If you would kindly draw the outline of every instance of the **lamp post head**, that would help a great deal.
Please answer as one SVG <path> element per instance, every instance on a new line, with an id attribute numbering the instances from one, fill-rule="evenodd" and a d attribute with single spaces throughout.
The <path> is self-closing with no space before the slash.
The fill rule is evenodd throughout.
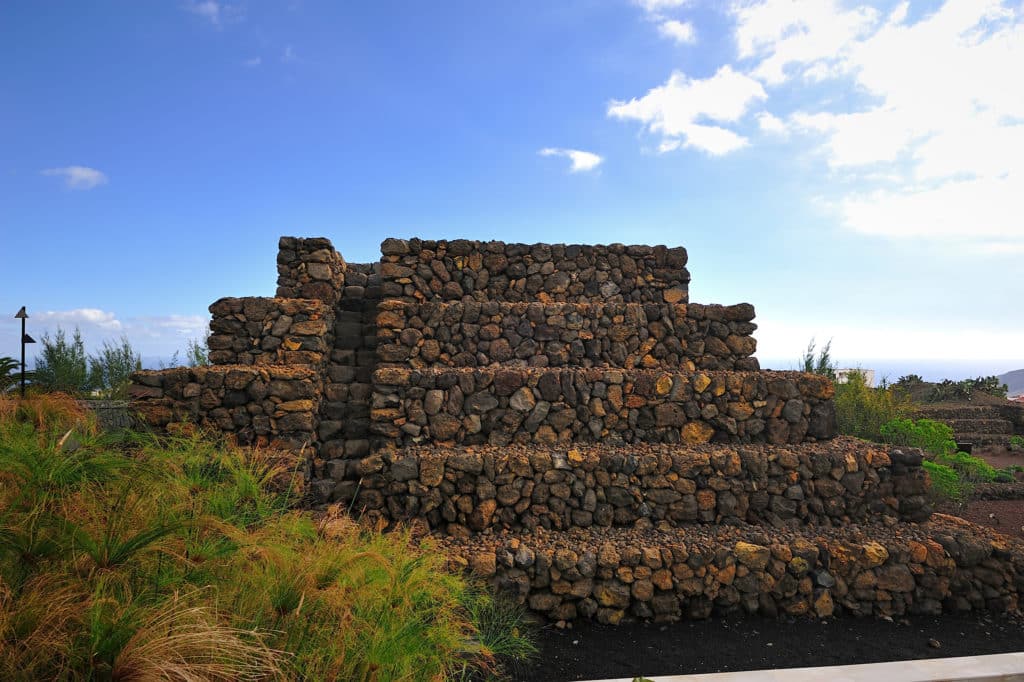
<path id="1" fill-rule="evenodd" d="M 27 315 L 25 306 L 22 306 L 15 316 L 14 315 L 15 319 L 26 319 L 30 316 Z"/>

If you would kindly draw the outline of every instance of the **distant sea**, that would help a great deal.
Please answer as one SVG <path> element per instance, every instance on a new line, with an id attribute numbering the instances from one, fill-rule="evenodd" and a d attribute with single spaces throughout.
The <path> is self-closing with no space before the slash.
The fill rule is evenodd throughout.
<path id="1" fill-rule="evenodd" d="M 860 360 L 840 359 L 836 362 L 839 368 L 875 369 L 876 383 L 885 377 L 891 382 L 905 375 L 916 374 L 926 381 L 935 382 L 945 379 L 959 380 L 984 376 L 1001 375 L 1011 371 L 1024 368 L 1024 358 L 1007 360 L 940 360 L 876 359 Z M 776 360 L 760 358 L 761 367 L 765 369 L 789 370 L 797 368 L 797 359 Z"/>

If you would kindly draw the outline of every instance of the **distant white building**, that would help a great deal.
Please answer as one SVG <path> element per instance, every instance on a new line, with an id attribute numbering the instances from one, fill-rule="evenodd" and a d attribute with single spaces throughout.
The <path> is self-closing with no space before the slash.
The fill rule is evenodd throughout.
<path id="1" fill-rule="evenodd" d="M 836 383 L 840 384 L 844 384 L 848 382 L 851 373 L 858 372 L 864 375 L 866 385 L 873 388 L 875 384 L 875 370 L 871 369 L 854 368 L 835 369 Z"/>

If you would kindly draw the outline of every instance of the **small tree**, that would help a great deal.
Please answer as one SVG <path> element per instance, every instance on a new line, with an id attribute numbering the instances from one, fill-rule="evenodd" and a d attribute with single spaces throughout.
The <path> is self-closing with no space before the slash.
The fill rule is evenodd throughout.
<path id="1" fill-rule="evenodd" d="M 74 394 L 88 393 L 91 388 L 83 341 L 77 326 L 70 342 L 62 328 L 58 327 L 54 337 L 50 338 L 49 333 L 45 333 L 40 340 L 42 354 L 35 357 L 34 384 L 48 391 L 58 391 Z"/>
<path id="2" fill-rule="evenodd" d="M 187 365 L 191 367 L 209 366 L 208 347 L 209 331 L 200 342 L 198 339 L 190 339 L 187 346 L 186 355 Z"/>
<path id="3" fill-rule="evenodd" d="M 859 371 L 850 371 L 845 383 L 836 385 L 835 404 L 838 428 L 841 434 L 883 443 L 882 426 L 891 421 L 906 416 L 913 404 L 904 394 L 883 382 L 879 388 L 873 388 L 867 385 L 865 375 Z"/>
<path id="4" fill-rule="evenodd" d="M 97 355 L 89 357 L 90 373 L 90 382 L 92 386 L 100 390 L 104 397 L 112 399 L 126 399 L 131 374 L 142 369 L 141 355 L 135 351 L 126 336 L 122 336 L 118 345 L 105 340 L 100 351 Z"/>
<path id="5" fill-rule="evenodd" d="M 815 354 L 815 341 L 812 337 L 800 361 L 800 367 L 804 372 L 822 375 L 828 377 L 834 381 L 836 377 L 836 364 L 830 356 L 831 339 L 823 346 L 817 356 Z"/>

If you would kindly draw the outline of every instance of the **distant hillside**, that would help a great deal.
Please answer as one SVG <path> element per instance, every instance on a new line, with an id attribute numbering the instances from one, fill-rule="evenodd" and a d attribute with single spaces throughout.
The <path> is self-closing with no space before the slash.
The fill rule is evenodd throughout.
<path id="1" fill-rule="evenodd" d="M 1024 369 L 1018 369 L 999 376 L 999 380 L 1008 386 L 1008 396 L 1012 397 L 1017 395 L 1024 394 Z"/>

